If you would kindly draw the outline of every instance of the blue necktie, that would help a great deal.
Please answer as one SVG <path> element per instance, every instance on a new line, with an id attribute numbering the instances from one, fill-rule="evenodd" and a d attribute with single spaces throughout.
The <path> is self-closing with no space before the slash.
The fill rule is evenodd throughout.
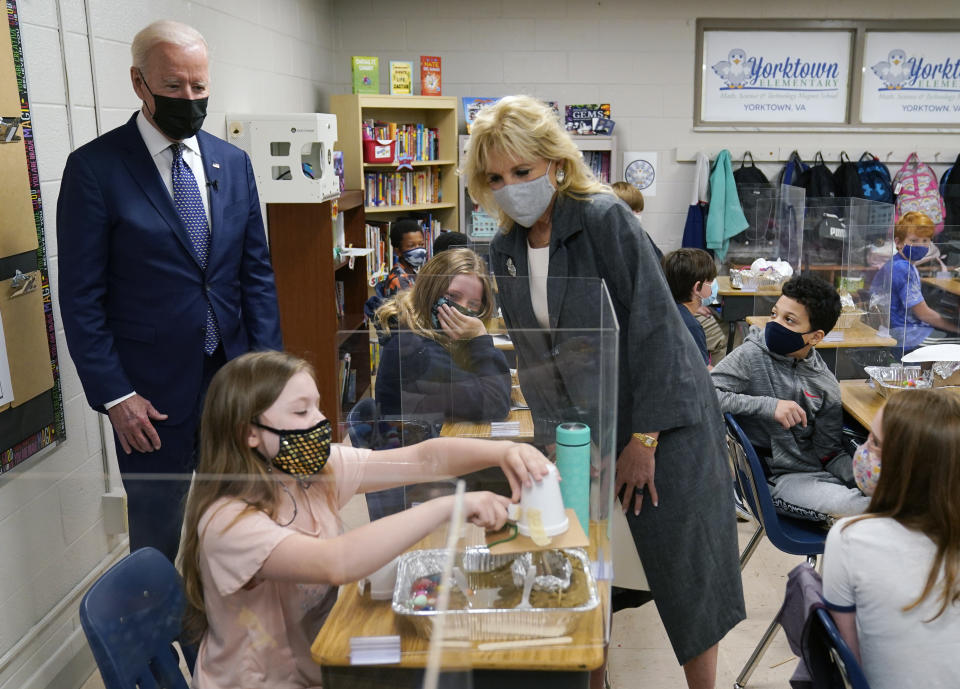
<path id="1" fill-rule="evenodd" d="M 173 200 L 178 214 L 186 228 L 201 268 L 205 271 L 207 264 L 210 240 L 206 215 L 197 181 L 192 171 L 183 159 L 182 144 L 174 143 L 170 147 L 173 153 L 172 174 Z M 204 352 L 209 355 L 216 350 L 219 340 L 219 330 L 216 318 L 208 299 L 204 343 Z"/>

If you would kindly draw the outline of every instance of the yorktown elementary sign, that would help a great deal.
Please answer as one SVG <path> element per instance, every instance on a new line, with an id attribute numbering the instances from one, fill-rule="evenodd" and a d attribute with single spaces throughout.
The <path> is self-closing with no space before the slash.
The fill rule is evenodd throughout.
<path id="1" fill-rule="evenodd" d="M 701 66 L 701 122 L 808 123 L 842 123 L 846 121 L 847 97 L 849 83 L 851 35 L 849 31 L 710 31 L 703 32 L 703 60 Z"/>
<path id="2" fill-rule="evenodd" d="M 861 90 L 861 121 L 867 123 L 960 124 L 960 33 L 934 32 L 923 33 L 871 32 L 865 35 L 863 80 Z"/>

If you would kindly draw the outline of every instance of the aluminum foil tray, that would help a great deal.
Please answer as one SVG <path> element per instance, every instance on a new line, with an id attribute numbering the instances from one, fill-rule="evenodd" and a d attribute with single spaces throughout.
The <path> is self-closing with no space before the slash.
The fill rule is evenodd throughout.
<path id="1" fill-rule="evenodd" d="M 571 608 L 532 608 L 524 610 L 487 608 L 474 608 L 442 612 L 410 609 L 406 604 L 412 584 L 418 579 L 442 571 L 445 553 L 443 549 L 414 551 L 406 554 L 400 559 L 392 604 L 392 608 L 402 625 L 424 638 L 430 638 L 435 620 L 440 614 L 445 615 L 445 637 L 450 639 L 481 642 L 525 638 L 545 638 L 570 635 L 584 614 L 599 606 L 598 590 L 586 553 L 583 549 L 566 549 L 565 554 L 581 561 L 589 590 L 589 597 L 583 605 Z M 457 555 L 455 563 L 459 567 L 464 557 L 462 553 Z"/>
<path id="2" fill-rule="evenodd" d="M 903 390 L 929 388 L 933 385 L 930 378 L 922 374 L 920 366 L 908 366 L 894 365 L 885 367 L 879 366 L 868 366 L 863 369 L 870 377 L 874 387 L 882 397 L 887 397 Z"/>

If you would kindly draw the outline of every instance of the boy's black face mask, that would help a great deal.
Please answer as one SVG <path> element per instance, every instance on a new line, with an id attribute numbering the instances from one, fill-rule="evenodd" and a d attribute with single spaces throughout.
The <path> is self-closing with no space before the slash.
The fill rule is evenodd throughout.
<path id="1" fill-rule="evenodd" d="M 797 351 L 805 347 L 807 344 L 802 337 L 812 331 L 805 333 L 794 331 L 774 321 L 770 321 L 766 325 L 764 334 L 765 338 L 765 342 L 769 350 L 774 353 L 785 356 Z"/>
<path id="2" fill-rule="evenodd" d="M 167 97 L 155 94 L 150 88 L 140 70 L 141 80 L 147 90 L 154 98 L 154 111 L 152 115 L 153 121 L 161 131 L 171 139 L 179 141 L 192 137 L 200 130 L 204 121 L 207 111 L 208 98 L 192 99 Z"/>

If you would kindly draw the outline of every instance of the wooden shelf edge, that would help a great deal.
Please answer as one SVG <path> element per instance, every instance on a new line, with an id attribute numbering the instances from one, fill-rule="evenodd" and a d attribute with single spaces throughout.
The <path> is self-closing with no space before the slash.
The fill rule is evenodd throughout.
<path id="1" fill-rule="evenodd" d="M 425 204 L 403 205 L 365 207 L 365 213 L 370 214 L 402 212 L 411 212 L 429 210 L 439 210 L 455 208 L 455 204 L 451 203 L 438 203 L 436 204 Z"/>
<path id="2" fill-rule="evenodd" d="M 413 161 L 410 163 L 414 167 L 445 166 L 455 165 L 457 161 L 449 159 L 439 159 L 435 160 Z M 396 161 L 394 161 L 387 163 L 363 163 L 363 167 L 366 169 L 373 169 L 397 167 L 400 163 Z"/>
<path id="3" fill-rule="evenodd" d="M 338 207 L 341 212 L 355 208 L 363 205 L 364 199 L 364 194 L 362 190 L 344 190 L 340 195 L 338 202 Z"/>

